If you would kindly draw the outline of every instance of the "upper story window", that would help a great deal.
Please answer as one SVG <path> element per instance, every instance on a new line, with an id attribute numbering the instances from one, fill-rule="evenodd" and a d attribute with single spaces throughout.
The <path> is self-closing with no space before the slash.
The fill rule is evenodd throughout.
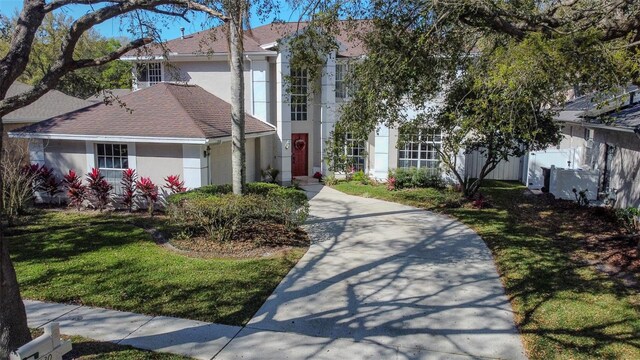
<path id="1" fill-rule="evenodd" d="M 114 192 L 118 195 L 121 187 L 120 184 L 122 176 L 122 170 L 129 168 L 128 155 L 128 148 L 126 144 L 96 144 L 97 164 L 102 174 L 105 178 L 113 187 Z"/>
<path id="2" fill-rule="evenodd" d="M 137 64 L 137 81 L 140 83 L 146 83 L 149 85 L 153 85 L 162 82 L 162 66 L 160 62 L 151 62 L 149 63 L 143 63 Z"/>
<path id="3" fill-rule="evenodd" d="M 403 168 L 411 168 L 409 167 L 438 169 L 440 159 L 438 151 L 441 149 L 442 143 L 442 137 L 440 132 L 437 133 L 426 135 L 420 133 L 414 137 L 409 141 L 404 142 L 404 144 L 399 150 L 398 163 L 398 167 Z"/>
<path id="4" fill-rule="evenodd" d="M 351 90 L 346 81 L 346 78 L 349 71 L 349 63 L 336 63 L 335 84 L 335 94 L 336 98 L 345 99 L 351 96 Z"/>
<path id="5" fill-rule="evenodd" d="M 306 121 L 308 118 L 308 75 L 306 70 L 292 70 L 290 78 L 291 80 L 290 92 L 291 100 L 291 121 Z"/>

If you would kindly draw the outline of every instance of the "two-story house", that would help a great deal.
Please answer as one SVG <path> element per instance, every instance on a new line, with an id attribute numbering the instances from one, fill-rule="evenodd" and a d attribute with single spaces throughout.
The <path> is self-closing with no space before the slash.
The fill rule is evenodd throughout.
<path id="1" fill-rule="evenodd" d="M 132 52 L 121 59 L 131 61 L 135 77 L 133 92 L 120 98 L 122 106 L 99 104 L 14 131 L 11 136 L 31 139 L 31 161 L 52 167 L 63 174 L 72 168 L 79 172 L 87 172 L 93 167 L 99 167 L 117 187 L 122 168 L 135 168 L 141 176 L 149 176 L 158 183 L 169 174 L 181 175 L 190 189 L 212 183 L 229 183 L 231 179 L 230 107 L 230 74 L 226 40 L 221 28 L 213 28 L 169 41 L 140 55 Z M 262 168 L 273 167 L 280 170 L 279 181 L 289 183 L 296 177 L 312 176 L 315 172 L 329 173 L 324 156 L 326 143 L 340 115 L 341 104 L 348 100 L 349 91 L 345 79 L 350 61 L 364 55 L 364 45 L 355 37 L 340 34 L 336 39 L 340 48 L 327 56 L 319 79 L 310 79 L 306 72 L 289 67 L 290 52 L 286 42 L 305 24 L 293 23 L 279 23 L 255 28 L 244 33 L 245 107 L 247 114 L 247 181 L 260 181 Z M 398 130 L 382 126 L 364 142 L 350 138 L 344 152 L 358 168 L 379 179 L 386 179 L 389 170 L 400 167 L 439 168 L 437 135 L 431 143 L 407 143 L 398 148 Z M 518 181 L 522 175 L 520 158 L 499 165 L 490 177 Z M 471 153 L 461 162 L 467 166 L 470 178 L 480 169 L 481 155 Z"/>

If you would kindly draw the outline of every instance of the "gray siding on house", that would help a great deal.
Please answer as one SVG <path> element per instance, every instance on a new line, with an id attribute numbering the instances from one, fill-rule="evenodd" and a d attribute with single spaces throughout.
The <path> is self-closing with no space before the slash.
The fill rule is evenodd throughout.
<path id="1" fill-rule="evenodd" d="M 627 207 L 631 206 L 640 207 L 640 139 L 633 133 L 601 129 L 596 129 L 594 142 L 615 146 L 610 163 L 611 167 L 609 170 L 609 183 L 611 188 L 616 190 L 616 207 Z M 601 158 L 601 162 L 604 162 L 604 150 Z"/>

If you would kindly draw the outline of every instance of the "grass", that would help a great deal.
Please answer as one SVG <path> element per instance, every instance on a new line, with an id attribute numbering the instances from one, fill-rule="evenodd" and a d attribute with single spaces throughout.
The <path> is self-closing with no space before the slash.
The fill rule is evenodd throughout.
<path id="1" fill-rule="evenodd" d="M 568 207 L 563 208 L 537 203 L 534 197 L 524 195 L 524 185 L 508 182 L 492 181 L 483 186 L 482 192 L 494 204 L 492 208 L 479 210 L 468 207 L 442 208 L 442 197 L 446 196 L 433 189 L 420 189 L 391 192 L 380 186 L 368 186 L 350 183 L 339 183 L 335 188 L 351 195 L 363 195 L 430 209 L 438 209 L 458 219 L 472 228 L 482 237 L 492 251 L 500 276 L 515 313 L 515 319 L 524 341 L 528 356 L 532 359 L 576 359 L 601 358 L 640 359 L 640 296 L 636 290 L 624 286 L 619 282 L 581 261 L 581 240 L 590 230 L 588 222 L 579 223 L 580 209 Z"/>
<path id="2" fill-rule="evenodd" d="M 70 212 L 50 211 L 36 214 L 23 225 L 9 228 L 7 234 L 23 298 L 46 301 L 81 304 L 154 315 L 164 315 L 232 325 L 244 325 L 259 308 L 290 269 L 304 253 L 304 249 L 296 249 L 272 258 L 248 259 L 200 259 L 183 256 L 156 245 L 149 234 L 132 223 L 132 217 L 88 212 Z"/>
<path id="3" fill-rule="evenodd" d="M 118 359 L 129 360 L 186 360 L 191 358 L 179 355 L 169 354 L 136 349 L 130 346 L 120 345 L 114 343 L 97 341 L 79 336 L 72 336 L 60 335 L 63 339 L 72 341 L 72 350 L 63 356 L 63 359 L 86 360 L 95 360 L 99 359 L 114 360 Z M 31 329 L 31 334 L 34 339 L 44 332 L 40 329 Z"/>
<path id="4" fill-rule="evenodd" d="M 412 206 L 430 209 L 434 209 L 459 206 L 463 202 L 459 193 L 430 188 L 404 189 L 396 191 L 389 191 L 385 184 L 375 185 L 365 185 L 358 182 L 352 181 L 350 182 L 339 182 L 334 188 L 348 194 L 379 199 L 393 202 L 397 202 Z"/>

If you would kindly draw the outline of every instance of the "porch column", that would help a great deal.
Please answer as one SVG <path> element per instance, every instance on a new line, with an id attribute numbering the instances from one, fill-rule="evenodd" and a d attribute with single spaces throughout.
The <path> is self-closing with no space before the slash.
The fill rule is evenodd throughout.
<path id="1" fill-rule="evenodd" d="M 288 48 L 282 43 L 281 48 L 276 60 L 276 109 L 277 117 L 276 121 L 277 133 L 277 138 L 274 145 L 277 165 L 280 171 L 279 175 L 281 183 L 288 184 L 292 182 L 291 153 L 291 113 L 290 98 L 285 79 L 290 73 L 289 63 L 290 53 Z"/>
<path id="2" fill-rule="evenodd" d="M 322 72 L 321 85 L 321 114 L 320 118 L 321 122 L 321 138 L 320 145 L 322 162 L 321 167 L 321 172 L 324 176 L 328 173 L 329 165 L 325 159 L 326 142 L 330 139 L 331 132 L 333 131 L 336 120 L 336 107 L 335 84 L 336 62 L 336 53 L 335 51 L 328 55 Z"/>
<path id="3" fill-rule="evenodd" d="M 209 184 L 209 159 L 207 146 L 190 144 L 182 144 L 183 154 L 183 171 L 185 187 L 192 189 L 200 187 Z"/>
<path id="4" fill-rule="evenodd" d="M 384 125 L 380 125 L 375 135 L 375 152 L 374 157 L 375 163 L 375 167 L 373 170 L 373 174 L 374 178 L 383 180 L 387 180 L 389 168 L 389 128 Z"/>
<path id="5" fill-rule="evenodd" d="M 269 64 L 266 59 L 251 60 L 252 95 L 253 105 L 252 114 L 259 119 L 266 122 L 270 122 L 269 115 L 268 98 L 269 100 L 269 83 L 268 74 Z"/>

